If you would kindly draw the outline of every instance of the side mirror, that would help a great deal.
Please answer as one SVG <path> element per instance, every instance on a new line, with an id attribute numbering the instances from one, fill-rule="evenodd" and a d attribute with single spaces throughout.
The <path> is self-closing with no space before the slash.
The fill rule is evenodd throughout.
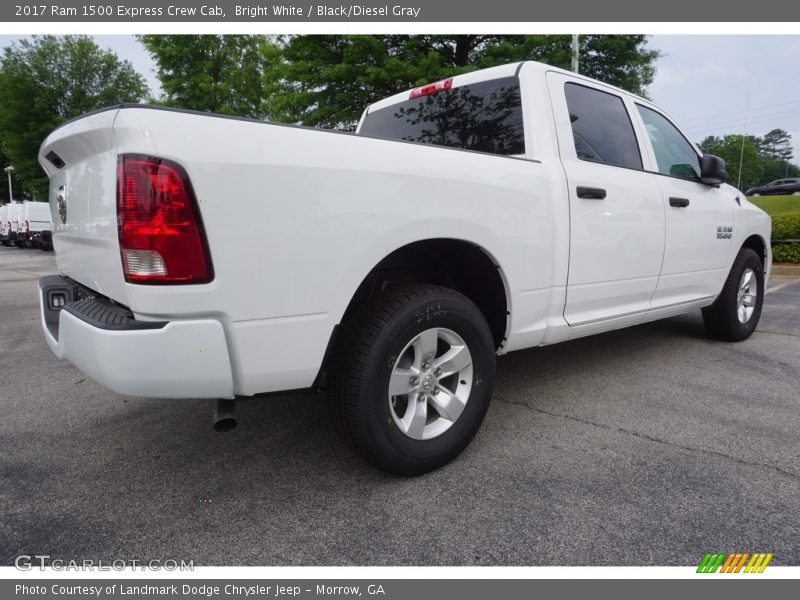
<path id="1" fill-rule="evenodd" d="M 701 181 L 706 184 L 711 185 L 718 185 L 726 182 L 729 176 L 726 170 L 725 160 L 717 156 L 708 154 L 704 154 L 701 160 Z"/>

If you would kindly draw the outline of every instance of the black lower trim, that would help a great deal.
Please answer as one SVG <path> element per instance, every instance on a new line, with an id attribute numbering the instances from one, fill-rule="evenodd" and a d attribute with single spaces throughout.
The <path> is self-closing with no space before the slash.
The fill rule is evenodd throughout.
<path id="1" fill-rule="evenodd" d="M 40 278 L 38 283 L 42 299 L 45 324 L 48 330 L 57 341 L 59 330 L 59 312 L 68 303 L 86 296 L 84 289 L 73 280 L 57 275 L 51 275 Z"/>
<path id="2" fill-rule="evenodd" d="M 39 285 L 43 305 L 45 325 L 56 340 L 59 336 L 59 314 L 63 310 L 92 326 L 101 329 L 118 331 L 156 329 L 164 328 L 168 321 L 137 321 L 129 309 L 97 295 L 73 280 L 59 275 L 52 275 L 39 279 Z"/>
<path id="3" fill-rule="evenodd" d="M 131 311 L 106 299 L 92 297 L 68 303 L 61 309 L 66 312 L 97 328 L 116 331 L 134 330 L 161 329 L 167 325 L 168 321 L 140 321 L 135 319 Z"/>
<path id="4" fill-rule="evenodd" d="M 341 328 L 341 324 L 336 324 L 333 329 L 326 348 L 320 368 L 312 384 L 312 390 L 324 389 L 326 385 L 328 364 L 338 335 Z"/>

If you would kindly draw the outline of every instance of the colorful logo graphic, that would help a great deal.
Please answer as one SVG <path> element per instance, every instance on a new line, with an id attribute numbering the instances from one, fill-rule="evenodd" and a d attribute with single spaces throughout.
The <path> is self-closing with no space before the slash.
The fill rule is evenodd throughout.
<path id="1" fill-rule="evenodd" d="M 706 553 L 703 558 L 697 569 L 696 573 L 737 573 L 741 572 L 746 573 L 763 573 L 773 556 L 773 553 Z"/>

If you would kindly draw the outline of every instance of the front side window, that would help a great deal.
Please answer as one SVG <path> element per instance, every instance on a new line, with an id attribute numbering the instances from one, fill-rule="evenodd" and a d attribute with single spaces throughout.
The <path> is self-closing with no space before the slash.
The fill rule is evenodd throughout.
<path id="1" fill-rule="evenodd" d="M 677 129 L 672 123 L 656 111 L 637 104 L 638 110 L 642 118 L 655 154 L 659 173 L 692 181 L 700 181 L 701 173 L 700 158 L 694 148 Z"/>
<path id="2" fill-rule="evenodd" d="M 581 85 L 572 83 L 565 83 L 565 96 L 571 122 L 577 157 L 582 160 L 642 170 L 642 160 L 633 127 L 621 97 Z"/>
<path id="3" fill-rule="evenodd" d="M 439 91 L 435 93 L 408 100 L 367 114 L 359 132 L 362 136 L 393 140 L 400 140 L 503 155 L 516 155 L 525 153 L 524 137 L 519 79 L 515 77 L 507 77 Z"/>

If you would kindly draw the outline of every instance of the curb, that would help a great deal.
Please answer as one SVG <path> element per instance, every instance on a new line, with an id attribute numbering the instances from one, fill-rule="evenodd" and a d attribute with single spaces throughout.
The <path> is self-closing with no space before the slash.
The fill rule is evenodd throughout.
<path id="1" fill-rule="evenodd" d="M 782 263 L 777 264 L 773 264 L 772 275 L 777 276 L 791 277 L 800 278 L 800 264 Z"/>

